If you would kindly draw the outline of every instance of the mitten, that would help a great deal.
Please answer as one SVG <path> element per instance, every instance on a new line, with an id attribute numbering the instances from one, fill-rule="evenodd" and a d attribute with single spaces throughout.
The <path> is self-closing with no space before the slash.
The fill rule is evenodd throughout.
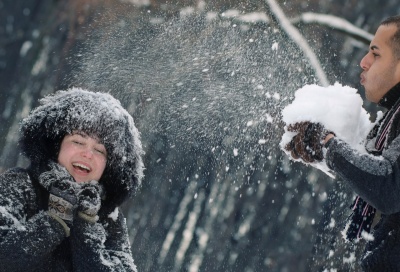
<path id="1" fill-rule="evenodd" d="M 78 215 L 85 220 L 91 222 L 97 222 L 98 218 L 97 214 L 100 208 L 101 204 L 101 197 L 103 190 L 102 186 L 96 181 L 91 181 L 91 182 L 83 184 L 78 194 L 78 205 L 77 209 L 78 211 Z"/>
<path id="2" fill-rule="evenodd" d="M 75 182 L 73 178 L 68 172 L 65 168 L 58 164 L 53 162 L 49 164 L 50 170 L 42 173 L 39 177 L 41 183 L 47 186 L 49 191 L 48 210 L 49 215 L 51 216 L 61 224 L 62 224 L 66 232 L 67 236 L 69 235 L 69 227 L 71 227 L 73 222 L 73 217 L 77 202 L 77 191 L 80 186 Z"/>
<path id="3" fill-rule="evenodd" d="M 311 163 L 323 160 L 323 142 L 326 136 L 332 132 L 325 129 L 324 126 L 319 123 L 304 122 L 300 122 L 293 125 L 288 126 L 287 130 L 291 132 L 298 132 L 289 143 L 285 147 L 286 150 L 291 153 L 291 156 L 295 159 L 301 158 L 304 162 Z"/>

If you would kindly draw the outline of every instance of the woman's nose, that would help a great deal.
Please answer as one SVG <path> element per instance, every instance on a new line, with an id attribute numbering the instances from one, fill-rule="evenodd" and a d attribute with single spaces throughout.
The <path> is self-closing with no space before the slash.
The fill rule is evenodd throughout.
<path id="1" fill-rule="evenodd" d="M 92 158 L 93 154 L 93 152 L 90 148 L 86 148 L 86 149 L 82 151 L 83 156 L 88 158 Z"/>

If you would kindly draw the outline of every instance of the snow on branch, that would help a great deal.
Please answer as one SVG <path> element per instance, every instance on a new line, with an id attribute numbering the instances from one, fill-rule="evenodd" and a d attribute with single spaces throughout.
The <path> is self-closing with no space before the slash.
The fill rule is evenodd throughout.
<path id="1" fill-rule="evenodd" d="M 231 10 L 227 10 L 221 14 L 221 18 L 224 19 L 224 18 L 238 21 L 239 22 L 245 24 L 265 23 L 269 23 L 269 19 L 266 13 L 262 12 L 241 13 L 239 10 L 233 9 L 229 9 Z"/>
<path id="2" fill-rule="evenodd" d="M 324 86 L 328 86 L 329 82 L 325 73 L 322 68 L 320 63 L 317 57 L 308 43 L 298 30 L 294 27 L 275 0 L 265 0 L 270 9 L 273 15 L 279 23 L 280 25 L 287 34 L 299 47 L 302 50 L 309 61 L 311 66 L 314 68 L 316 75 L 320 82 Z"/>
<path id="3" fill-rule="evenodd" d="M 297 24 L 301 22 L 303 23 L 310 24 L 314 23 L 326 26 L 349 35 L 356 39 L 361 41 L 369 45 L 369 44 L 373 37 L 373 35 L 366 31 L 357 27 L 346 20 L 342 18 L 331 15 L 320 14 L 309 12 L 307 12 L 291 20 L 291 24 Z"/>

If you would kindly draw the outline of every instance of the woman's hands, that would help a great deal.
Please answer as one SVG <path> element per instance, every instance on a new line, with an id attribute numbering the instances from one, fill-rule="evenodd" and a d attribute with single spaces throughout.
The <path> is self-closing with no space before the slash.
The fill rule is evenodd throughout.
<path id="1" fill-rule="evenodd" d="M 44 172 L 39 177 L 40 183 L 46 185 L 49 192 L 48 213 L 64 227 L 67 236 L 69 236 L 70 229 L 73 225 L 73 223 L 77 216 L 89 222 L 93 223 L 98 220 L 97 214 L 101 205 L 101 197 L 103 190 L 101 185 L 97 181 L 93 181 L 82 183 L 77 183 L 65 168 L 55 162 L 51 162 L 49 165 L 49 170 Z"/>
<path id="2" fill-rule="evenodd" d="M 50 162 L 48 166 L 49 166 L 49 170 L 42 173 L 39 177 L 40 183 L 44 185 L 49 192 L 48 209 L 48 213 L 54 218 L 61 223 L 64 222 L 63 226 L 67 231 L 66 225 L 65 227 L 64 224 L 66 224 L 68 228 L 72 226 L 73 221 L 74 211 L 76 208 L 77 200 L 77 193 L 80 186 L 76 183 L 72 177 L 65 168 L 58 164 L 54 162 Z"/>
<path id="3" fill-rule="evenodd" d="M 73 218 L 78 198 L 77 197 L 77 193 L 79 186 L 75 186 L 75 183 L 67 180 L 59 180 L 61 181 L 56 181 L 51 185 L 49 195 L 48 210 L 50 214 L 55 215 L 62 219 L 70 226 L 72 226 Z"/>
<path id="4" fill-rule="evenodd" d="M 78 206 L 77 208 L 79 216 L 87 221 L 92 222 L 97 222 L 98 218 L 97 214 L 99 210 L 101 205 L 101 201 L 102 187 L 96 182 L 93 181 L 88 183 L 83 184 L 77 194 L 78 198 Z"/>

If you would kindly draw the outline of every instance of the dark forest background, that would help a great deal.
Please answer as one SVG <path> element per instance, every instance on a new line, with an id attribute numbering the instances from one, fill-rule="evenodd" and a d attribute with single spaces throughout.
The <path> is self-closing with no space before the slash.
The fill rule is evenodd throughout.
<path id="1" fill-rule="evenodd" d="M 0 0 L 0 172 L 17 165 L 25 167 L 27 163 L 19 154 L 17 143 L 19 122 L 38 104 L 38 99 L 55 91 L 73 86 L 113 93 L 131 113 L 141 133 L 145 152 L 145 177 L 142 188 L 132 200 L 123 207 L 127 219 L 135 262 L 140 271 L 358 271 L 357 259 L 364 244 L 344 244 L 341 233 L 353 196 L 346 185 L 310 167 L 289 161 L 278 147 L 284 124 L 280 120 L 280 112 L 291 100 L 295 91 L 306 84 L 322 84 L 317 72 L 325 74 L 330 85 L 337 82 L 357 88 L 364 97 L 359 81 L 359 61 L 368 49 L 368 41 L 342 31 L 332 25 L 295 19 L 305 14 L 333 15 L 373 35 L 381 19 L 400 12 L 398 1 L 360 1 L 338 0 L 283 1 L 229 0 L 198 1 L 112 0 L 73 0 L 67 1 L 45 0 L 26 1 L 18 0 Z M 320 68 L 313 66 L 308 56 L 285 28 L 273 4 L 280 8 L 319 60 Z M 377 109 L 365 101 L 364 105 L 374 118 Z"/>

